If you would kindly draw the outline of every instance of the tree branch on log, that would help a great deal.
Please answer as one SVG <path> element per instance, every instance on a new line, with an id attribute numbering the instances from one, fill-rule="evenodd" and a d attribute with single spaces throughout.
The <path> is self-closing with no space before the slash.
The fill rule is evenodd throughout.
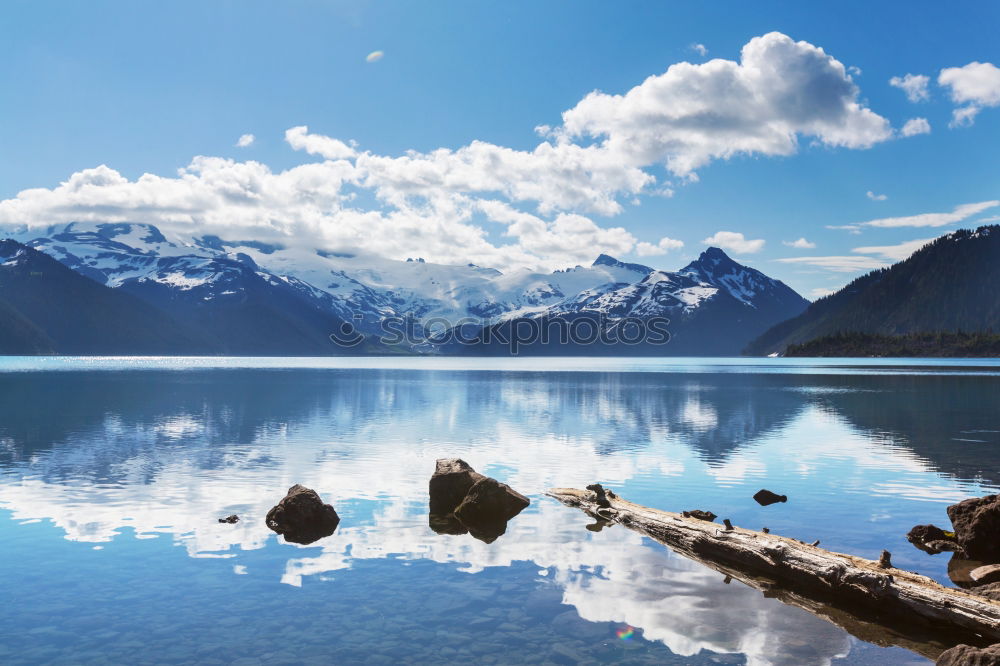
<path id="1" fill-rule="evenodd" d="M 898 645 L 934 660 L 944 649 L 960 643 L 984 646 L 1000 641 L 1000 603 L 957 589 L 947 588 L 926 577 L 892 567 L 887 554 L 878 561 L 830 551 L 783 536 L 739 528 L 726 529 L 719 524 L 634 504 L 601 487 L 600 494 L 592 489 L 552 488 L 546 494 L 569 506 L 579 508 L 597 519 L 626 526 L 661 543 L 682 554 L 781 601 L 800 607 L 830 621 L 862 639 L 880 645 Z"/>

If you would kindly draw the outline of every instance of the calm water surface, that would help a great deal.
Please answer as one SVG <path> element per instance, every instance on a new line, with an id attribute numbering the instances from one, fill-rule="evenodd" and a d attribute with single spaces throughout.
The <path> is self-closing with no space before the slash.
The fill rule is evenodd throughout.
<path id="1" fill-rule="evenodd" d="M 871 645 L 800 609 L 784 605 L 618 526 L 590 532 L 588 517 L 542 496 L 546 488 L 601 482 L 633 501 L 667 509 L 709 509 L 739 525 L 770 530 L 870 558 L 889 548 L 894 564 L 947 582 L 947 554 L 931 557 L 908 545 L 903 535 L 916 523 L 947 524 L 945 506 L 966 497 L 996 492 L 1000 483 L 1000 366 L 994 361 L 823 361 L 758 359 L 116 359 L 0 358 L 0 560 L 5 604 L 0 605 L 0 663 L 319 664 L 474 663 L 909 664 L 927 661 L 903 649 Z M 531 497 L 532 503 L 494 543 L 434 533 L 427 525 L 427 483 L 436 458 L 457 456 Z M 305 547 L 287 543 L 263 526 L 265 512 L 296 482 L 310 486 L 335 505 L 343 520 L 336 534 Z M 763 486 L 789 496 L 789 503 L 760 508 L 750 497 Z M 216 522 L 232 512 L 243 518 L 236 526 Z"/>

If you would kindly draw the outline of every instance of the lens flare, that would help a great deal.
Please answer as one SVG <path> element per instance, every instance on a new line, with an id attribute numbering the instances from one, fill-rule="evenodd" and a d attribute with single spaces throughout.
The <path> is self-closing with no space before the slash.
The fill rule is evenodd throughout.
<path id="1" fill-rule="evenodd" d="M 377 62 L 379 60 L 384 56 L 384 52 L 380 50 L 377 50 L 370 53 L 366 56 L 366 62 L 371 63 Z"/>
<path id="2" fill-rule="evenodd" d="M 634 634 L 634 628 L 630 626 L 626 625 L 625 627 L 618 630 L 616 632 L 617 637 L 621 640 L 626 641 L 630 640 Z"/>

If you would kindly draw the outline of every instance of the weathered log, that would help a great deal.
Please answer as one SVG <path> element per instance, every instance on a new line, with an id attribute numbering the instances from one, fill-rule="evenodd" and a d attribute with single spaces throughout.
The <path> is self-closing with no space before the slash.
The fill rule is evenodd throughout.
<path id="1" fill-rule="evenodd" d="M 787 537 L 735 527 L 729 531 L 720 525 L 634 504 L 607 490 L 603 496 L 609 506 L 599 506 L 594 491 L 558 487 L 546 493 L 569 506 L 576 507 L 601 520 L 618 523 L 661 542 L 676 551 L 782 601 L 807 610 L 834 623 L 862 639 L 881 645 L 898 645 L 933 659 L 945 649 L 959 643 L 983 646 L 1000 641 L 1000 603 L 957 589 L 947 588 L 926 577 L 889 566 L 883 568 L 878 561 L 830 551 Z"/>

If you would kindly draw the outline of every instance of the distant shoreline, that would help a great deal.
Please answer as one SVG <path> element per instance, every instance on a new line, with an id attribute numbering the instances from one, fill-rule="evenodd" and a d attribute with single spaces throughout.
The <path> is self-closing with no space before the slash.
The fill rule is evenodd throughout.
<path id="1" fill-rule="evenodd" d="M 990 333 L 931 332 L 900 335 L 888 335 L 861 333 L 839 333 L 814 339 L 803 343 L 789 345 L 783 356 L 798 358 L 826 358 L 830 357 L 851 358 L 880 357 L 903 358 L 989 358 L 1000 357 L 1000 335 Z"/>

